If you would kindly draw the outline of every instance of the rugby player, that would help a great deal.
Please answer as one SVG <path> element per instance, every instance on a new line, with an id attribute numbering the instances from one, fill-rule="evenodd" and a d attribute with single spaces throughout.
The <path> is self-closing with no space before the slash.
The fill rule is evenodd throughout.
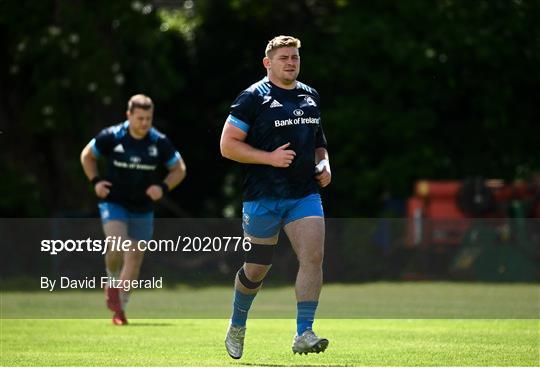
<path id="1" fill-rule="evenodd" d="M 268 42 L 263 60 L 268 75 L 243 91 L 233 103 L 223 128 L 220 145 L 222 156 L 246 165 L 247 171 L 243 189 L 243 227 L 245 236 L 251 238 L 252 250 L 246 253 L 245 262 L 236 275 L 234 289 L 233 311 L 225 342 L 226 350 L 232 358 L 238 359 L 242 356 L 248 311 L 270 268 L 280 229 L 284 229 L 299 260 L 299 267 L 295 287 L 297 303 L 297 333 L 293 340 L 292 352 L 302 354 L 323 352 L 330 342 L 316 335 L 312 328 L 322 284 L 322 269 L 325 229 L 323 210 L 318 188 L 327 186 L 332 181 L 326 140 L 321 124 L 319 95 L 315 89 L 297 80 L 300 69 L 300 40 L 290 36 L 278 36 Z"/>
<path id="2" fill-rule="evenodd" d="M 137 240 L 150 240 L 153 233 L 153 203 L 159 200 L 182 181 L 186 174 L 186 167 L 183 160 L 168 138 L 152 126 L 154 108 L 153 101 L 147 96 L 138 93 L 130 98 L 127 109 L 127 121 L 104 129 L 82 150 L 81 161 L 84 172 L 92 184 L 96 195 L 99 199 L 99 208 L 105 236 L 115 236 L 131 240 L 132 250 L 125 252 L 114 250 L 108 250 L 105 257 L 106 272 L 110 278 L 124 280 L 137 280 L 144 255 L 136 246 Z M 112 321 L 116 325 L 127 325 L 125 310 L 131 292 L 112 287 L 105 287 L 106 305 L 113 313 Z M 102 157 L 107 161 L 107 173 L 102 178 L 98 172 L 97 160 Z M 163 181 L 156 177 L 156 172 L 161 164 L 169 171 Z"/>

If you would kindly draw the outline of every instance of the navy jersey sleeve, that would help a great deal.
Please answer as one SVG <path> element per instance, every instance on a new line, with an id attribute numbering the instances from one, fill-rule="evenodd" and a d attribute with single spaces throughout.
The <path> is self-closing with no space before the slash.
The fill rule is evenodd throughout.
<path id="1" fill-rule="evenodd" d="M 256 112 L 258 105 L 257 100 L 257 96 L 252 92 L 246 90 L 241 93 L 235 100 L 231 106 L 230 114 L 228 118 L 227 117 L 227 122 L 239 128 L 247 133 L 256 116 Z"/>
<path id="2" fill-rule="evenodd" d="M 320 121 L 316 134 L 315 141 L 315 148 L 327 148 L 327 142 L 322 125 L 322 121 Z M 317 91 L 313 89 L 314 96 L 316 103 L 320 110 L 320 97 Z"/>
<path id="3" fill-rule="evenodd" d="M 316 133 L 315 142 L 315 148 L 321 148 L 319 147 L 327 148 L 327 142 L 321 123 L 320 123 Z"/>
<path id="4" fill-rule="evenodd" d="M 168 168 L 174 166 L 181 158 L 180 154 L 175 148 L 170 140 L 166 136 L 159 139 L 157 146 L 161 162 Z"/>
<path id="5" fill-rule="evenodd" d="M 91 150 L 95 157 L 108 156 L 113 149 L 115 142 L 115 136 L 111 129 L 103 129 L 91 142 Z"/>

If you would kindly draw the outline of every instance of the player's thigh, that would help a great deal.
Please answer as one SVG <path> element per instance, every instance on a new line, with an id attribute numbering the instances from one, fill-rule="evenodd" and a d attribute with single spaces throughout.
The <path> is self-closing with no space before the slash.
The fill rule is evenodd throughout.
<path id="1" fill-rule="evenodd" d="M 144 257 L 144 247 L 141 247 L 141 242 L 147 242 L 152 239 L 153 231 L 153 224 L 154 218 L 153 213 L 151 210 L 150 212 L 140 213 L 129 212 L 129 219 L 127 231 L 129 236 L 133 241 L 130 251 L 125 253 L 124 256 L 125 261 L 128 266 L 140 267 Z"/>
<path id="2" fill-rule="evenodd" d="M 325 231 L 324 214 L 321 199 L 319 194 L 311 194 L 305 197 L 295 200 L 291 200 L 284 221 L 285 224 L 284 229 L 288 237 L 295 252 L 301 261 L 307 257 L 315 259 L 322 258 L 324 250 L 324 243 Z"/>
<path id="3" fill-rule="evenodd" d="M 98 206 L 99 209 L 105 236 L 112 236 L 121 237 L 125 240 L 128 236 L 128 230 L 129 214 L 126 209 L 119 205 L 111 202 L 100 202 Z"/>
<path id="4" fill-rule="evenodd" d="M 295 252 L 300 261 L 309 260 L 317 261 L 322 260 L 324 253 L 325 223 L 323 217 L 308 216 L 288 223 L 284 228 L 285 232 L 288 237 Z"/>
<path id="5" fill-rule="evenodd" d="M 138 213 L 130 212 L 130 217 L 128 225 L 128 234 L 130 238 L 137 240 L 141 240 L 148 241 L 152 239 L 154 226 L 154 215 L 153 211 L 148 211 L 150 212 Z"/>
<path id="6" fill-rule="evenodd" d="M 120 220 L 110 220 L 103 223 L 103 228 L 105 236 L 108 237 L 116 236 L 117 239 L 121 238 L 122 241 L 128 238 L 128 227 L 127 222 Z"/>
<path id="7" fill-rule="evenodd" d="M 275 204 L 270 200 L 259 200 L 255 201 L 243 202 L 243 225 L 244 235 L 250 238 L 250 242 L 253 244 L 264 245 L 270 245 L 274 246 L 278 242 L 278 238 L 282 220 L 280 215 L 274 211 L 272 207 Z"/>

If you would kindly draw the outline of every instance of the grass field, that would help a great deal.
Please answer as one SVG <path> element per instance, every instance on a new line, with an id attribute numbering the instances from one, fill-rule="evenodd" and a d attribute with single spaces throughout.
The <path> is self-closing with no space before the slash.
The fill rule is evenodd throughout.
<path id="1" fill-rule="evenodd" d="M 140 293 L 134 296 L 129 311 L 130 325 L 122 327 L 112 326 L 103 305 L 102 294 L 97 292 L 76 293 L 2 292 L 2 316 L 0 329 L 2 366 L 237 366 L 241 365 L 288 366 L 540 366 L 540 349 L 539 288 L 535 285 L 499 285 L 432 283 L 407 284 L 377 283 L 372 284 L 326 287 L 321 302 L 322 318 L 317 319 L 314 330 L 330 339 L 330 346 L 323 355 L 294 356 L 289 348 L 295 328 L 293 288 L 265 289 L 254 303 L 253 318 L 249 320 L 244 357 L 237 362 L 229 358 L 223 347 L 224 334 L 227 327 L 231 292 L 228 288 L 195 289 L 187 288 Z M 464 295 L 484 295 L 486 288 L 491 290 L 486 295 L 496 296 L 501 302 L 490 305 L 489 315 L 501 315 L 498 319 L 483 317 L 477 313 L 487 300 L 477 300 L 470 305 L 456 298 L 456 290 L 465 289 Z M 164 313 L 154 313 L 154 318 L 139 318 L 143 314 L 149 314 L 152 305 L 164 312 L 168 306 L 178 313 L 188 304 L 193 307 L 183 309 L 190 318 L 158 316 Z M 263 319 L 257 310 L 268 310 L 269 305 L 279 310 L 279 314 L 289 314 L 289 318 Z M 69 309 L 76 308 L 83 318 L 65 319 L 66 310 L 58 300 L 72 300 Z M 352 304 L 343 315 L 331 314 L 328 308 L 337 297 L 339 304 Z M 392 316 L 401 310 L 401 318 L 360 318 L 361 313 L 373 314 L 374 302 L 382 316 Z M 477 305 L 470 319 L 464 311 L 461 318 L 451 318 L 461 306 L 469 308 Z M 383 299 L 365 304 L 354 304 L 362 299 Z M 403 296 L 412 292 L 416 296 L 417 304 Z M 218 302 L 214 311 L 208 305 L 213 296 Z M 420 317 L 423 312 L 448 318 Z M 21 319 L 19 309 L 35 319 Z M 88 318 L 91 312 L 99 314 L 99 318 Z M 223 313 L 222 318 L 204 318 Z M 47 311 L 48 318 L 37 317 Z M 513 313 L 506 320 L 503 313 Z M 178 298 L 189 303 L 178 303 Z M 527 299 L 519 301 L 516 296 Z M 226 299 L 225 306 L 219 305 Z M 399 296 L 403 299 L 400 307 Z M 356 312 L 356 318 L 350 318 Z"/>

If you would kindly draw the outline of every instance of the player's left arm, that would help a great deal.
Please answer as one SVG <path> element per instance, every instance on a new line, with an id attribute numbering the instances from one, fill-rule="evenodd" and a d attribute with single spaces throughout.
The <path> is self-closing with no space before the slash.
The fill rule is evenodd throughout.
<path id="1" fill-rule="evenodd" d="M 331 172 L 328 152 L 327 149 L 327 141 L 321 124 L 319 124 L 316 134 L 315 149 L 315 177 L 320 187 L 324 188 L 331 183 Z"/>
<path id="2" fill-rule="evenodd" d="M 167 175 L 161 184 L 152 185 L 147 189 L 146 194 L 154 201 L 161 199 L 164 195 L 182 182 L 186 176 L 186 165 L 181 157 L 177 162 L 172 165 L 168 167 L 168 173 Z"/>
<path id="3" fill-rule="evenodd" d="M 158 150 L 161 158 L 163 156 L 163 163 L 168 170 L 168 173 L 162 183 L 149 186 L 146 193 L 154 202 L 160 199 L 166 194 L 183 181 L 186 176 L 186 166 L 184 161 L 180 154 L 176 150 L 168 138 L 165 137 L 158 142 Z"/>

